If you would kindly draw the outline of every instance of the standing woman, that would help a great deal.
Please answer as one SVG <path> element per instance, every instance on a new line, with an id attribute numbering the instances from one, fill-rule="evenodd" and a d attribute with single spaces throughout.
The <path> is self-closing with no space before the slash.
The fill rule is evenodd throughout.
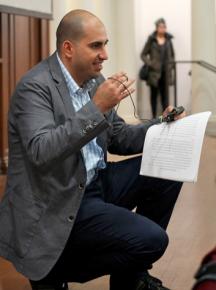
<path id="1" fill-rule="evenodd" d="M 152 113 L 153 117 L 156 117 L 157 109 L 157 98 L 159 92 L 161 96 L 161 102 L 163 110 L 167 107 L 168 103 L 168 86 L 173 84 L 173 74 L 172 70 L 174 65 L 169 63 L 170 61 L 174 61 L 174 51 L 172 41 L 173 36 L 167 32 L 166 24 L 165 19 L 161 18 L 156 21 L 156 29 L 149 37 L 145 45 L 141 54 L 141 58 L 145 64 L 147 64 L 149 68 L 147 83 L 150 87 L 151 93 L 151 103 Z"/>

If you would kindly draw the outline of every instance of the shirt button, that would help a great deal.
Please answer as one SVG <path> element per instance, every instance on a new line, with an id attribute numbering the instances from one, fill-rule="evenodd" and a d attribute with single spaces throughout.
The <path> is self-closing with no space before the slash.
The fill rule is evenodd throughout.
<path id="1" fill-rule="evenodd" d="M 84 186 L 81 182 L 79 185 L 79 189 L 81 190 L 84 189 Z"/>
<path id="2" fill-rule="evenodd" d="M 93 126 L 97 126 L 98 124 L 95 120 L 93 123 Z"/>
<path id="3" fill-rule="evenodd" d="M 73 222 L 74 217 L 72 216 L 70 216 L 67 218 L 68 222 Z"/>

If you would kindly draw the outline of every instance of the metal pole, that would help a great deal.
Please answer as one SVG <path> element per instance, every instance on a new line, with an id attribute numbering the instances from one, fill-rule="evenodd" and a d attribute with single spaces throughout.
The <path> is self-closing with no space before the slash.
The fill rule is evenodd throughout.
<path id="1" fill-rule="evenodd" d="M 177 68 L 176 63 L 177 62 L 174 62 L 174 106 L 177 106 L 177 73 L 176 66 Z"/>
<path id="2" fill-rule="evenodd" d="M 166 62 L 165 67 L 165 91 L 166 97 L 165 95 L 167 103 L 169 106 L 169 73 L 168 75 L 169 69 L 169 64 L 170 63 Z"/>

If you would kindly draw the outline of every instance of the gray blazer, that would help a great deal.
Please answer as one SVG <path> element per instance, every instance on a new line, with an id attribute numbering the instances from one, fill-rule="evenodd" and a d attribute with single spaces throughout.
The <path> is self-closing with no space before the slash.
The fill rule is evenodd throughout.
<path id="1" fill-rule="evenodd" d="M 9 163 L 7 183 L 4 197 L 0 205 L 0 255 L 11 261 L 15 266 L 17 270 L 32 280 L 38 280 L 44 277 L 52 268 L 61 254 L 72 229 L 85 190 L 86 178 L 86 170 L 80 149 L 91 140 L 96 137 L 106 156 L 107 151 L 116 154 L 125 155 L 138 153 L 142 151 L 144 139 L 147 129 L 157 121 L 150 121 L 144 124 L 134 125 L 127 125 L 113 110 L 103 115 L 91 100 L 77 112 L 74 110 L 67 87 L 55 54 L 54 54 L 30 70 L 19 82 L 11 99 L 8 121 L 9 139 Z M 95 92 L 98 85 L 104 80 L 102 76 L 97 79 L 97 85 L 91 93 L 91 97 Z"/>

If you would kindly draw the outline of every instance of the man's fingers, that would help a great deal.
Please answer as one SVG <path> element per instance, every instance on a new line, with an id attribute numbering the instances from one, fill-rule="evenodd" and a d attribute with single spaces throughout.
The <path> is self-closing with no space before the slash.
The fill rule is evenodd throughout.
<path id="1" fill-rule="evenodd" d="M 121 93 L 125 91 L 125 90 L 127 91 L 129 87 L 130 87 L 134 84 L 135 80 L 131 79 L 127 79 L 127 81 L 125 77 L 113 78 L 115 77 L 110 77 L 107 79 L 111 82 L 112 86 L 116 87 L 119 91 Z"/>
<path id="2" fill-rule="evenodd" d="M 121 82 L 117 81 L 119 82 L 119 86 L 118 87 L 120 88 L 121 92 L 128 89 L 130 86 L 131 88 L 132 83 L 133 85 L 135 81 L 136 80 L 130 79 L 124 82 Z"/>
<path id="3" fill-rule="evenodd" d="M 124 83 L 128 81 L 128 77 L 126 73 L 124 72 L 121 72 L 117 73 L 108 78 L 112 83 L 116 83 L 116 84 L 118 87 L 122 84 L 120 83 Z"/>
<path id="4" fill-rule="evenodd" d="M 167 113 L 173 112 L 171 111 L 175 108 L 173 106 L 169 105 L 165 110 L 163 113 L 163 117 L 165 117 L 169 114 Z"/>
<path id="5" fill-rule="evenodd" d="M 133 84 L 135 83 L 135 80 L 131 79 L 128 80 L 128 81 L 124 83 L 124 87 L 128 88 Z"/>
<path id="6" fill-rule="evenodd" d="M 122 76 L 118 78 L 119 81 L 123 83 L 128 82 L 129 79 L 127 75 L 125 74 L 122 75 Z"/>
<path id="7" fill-rule="evenodd" d="M 127 97 L 135 92 L 135 89 L 133 88 L 128 88 L 128 89 L 123 91 L 122 93 L 121 91 L 121 99 L 123 99 Z"/>
<path id="8" fill-rule="evenodd" d="M 127 73 L 122 72 L 118 72 L 120 73 L 117 73 L 108 78 L 108 79 L 112 85 L 112 86 L 116 91 L 117 95 L 115 96 L 118 98 L 119 102 L 123 99 L 127 97 L 135 92 L 135 88 L 132 86 L 135 82 L 135 80 L 133 79 L 129 79 L 126 74 Z"/>
<path id="9" fill-rule="evenodd" d="M 186 117 L 186 112 L 185 111 L 179 115 L 174 117 L 174 120 L 178 120 L 183 118 Z"/>
<path id="10" fill-rule="evenodd" d="M 119 79 L 117 78 L 123 78 L 121 77 L 128 78 L 126 73 L 124 71 L 120 71 L 122 72 L 119 72 L 111 76 L 111 77 L 115 78 Z"/>

